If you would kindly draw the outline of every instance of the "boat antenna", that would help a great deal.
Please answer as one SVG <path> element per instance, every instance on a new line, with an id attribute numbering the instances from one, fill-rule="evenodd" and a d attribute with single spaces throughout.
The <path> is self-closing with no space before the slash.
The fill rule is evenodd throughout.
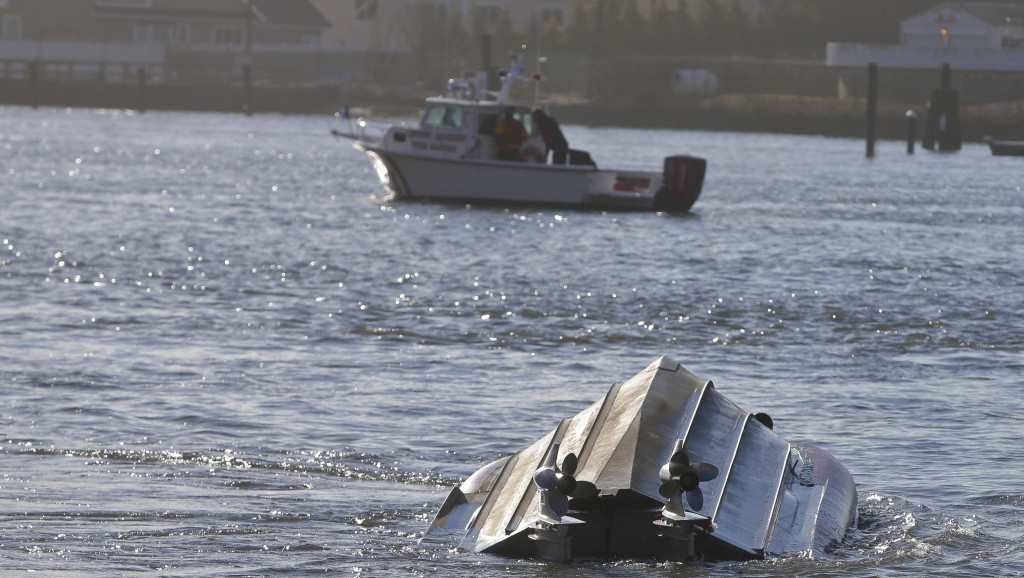
<path id="1" fill-rule="evenodd" d="M 547 57 L 543 56 L 538 56 L 537 60 L 536 71 L 531 75 L 531 79 L 533 80 L 535 88 L 534 93 L 534 105 L 541 105 L 540 99 L 541 83 L 543 76 L 541 73 L 541 64 L 548 61 Z"/>
<path id="2" fill-rule="evenodd" d="M 542 11 L 538 16 L 537 21 L 536 63 L 535 71 L 531 77 L 535 84 L 534 93 L 534 105 L 540 105 L 540 82 L 542 78 L 541 69 L 541 64 L 547 61 L 547 58 L 542 55 L 542 40 L 545 22 Z"/>
<path id="3" fill-rule="evenodd" d="M 522 70 L 521 62 L 522 58 L 520 54 L 510 54 L 511 67 L 509 71 L 499 70 L 498 74 L 501 79 L 502 86 L 497 99 L 498 104 L 504 104 L 508 99 L 514 80 Z"/>

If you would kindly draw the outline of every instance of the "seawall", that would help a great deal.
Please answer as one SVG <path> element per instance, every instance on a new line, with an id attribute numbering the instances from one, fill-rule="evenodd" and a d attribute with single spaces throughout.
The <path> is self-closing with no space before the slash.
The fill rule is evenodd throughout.
<path id="1" fill-rule="evenodd" d="M 370 117 L 418 116 L 425 92 L 413 89 L 331 85 L 315 86 L 253 86 L 248 94 L 242 86 L 202 86 L 39 80 L 34 89 L 27 79 L 1 79 L 0 84 L 0 104 L 25 106 L 226 112 L 244 113 L 247 101 L 255 113 L 316 114 L 332 115 L 348 104 Z M 782 133 L 862 138 L 866 131 L 866 105 L 863 98 L 742 94 L 679 101 L 669 106 L 650 103 L 602 105 L 574 99 L 549 98 L 549 109 L 563 123 L 584 125 Z M 965 106 L 961 110 L 962 133 L 965 141 L 980 141 L 987 135 L 1003 139 L 1024 139 L 1024 101 Z M 879 138 L 904 139 L 907 131 L 906 110 L 915 109 L 921 124 L 927 104 L 884 101 L 879 103 L 877 133 Z"/>

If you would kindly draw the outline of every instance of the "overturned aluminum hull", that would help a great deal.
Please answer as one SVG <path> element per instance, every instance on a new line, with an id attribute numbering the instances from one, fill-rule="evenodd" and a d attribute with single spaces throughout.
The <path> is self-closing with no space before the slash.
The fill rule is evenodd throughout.
<path id="1" fill-rule="evenodd" d="M 848 528 L 856 523 L 856 488 L 848 470 L 827 453 L 813 446 L 788 442 L 773 432 L 770 417 L 746 412 L 668 357 L 663 357 L 629 380 L 613 386 L 603 398 L 572 418 L 564 419 L 553 431 L 528 448 L 483 467 L 448 495 L 425 537 L 457 533 L 463 547 L 476 551 L 562 561 L 578 556 L 621 556 L 684 560 L 694 556 L 745 560 L 790 552 L 820 553 L 842 540 Z"/>

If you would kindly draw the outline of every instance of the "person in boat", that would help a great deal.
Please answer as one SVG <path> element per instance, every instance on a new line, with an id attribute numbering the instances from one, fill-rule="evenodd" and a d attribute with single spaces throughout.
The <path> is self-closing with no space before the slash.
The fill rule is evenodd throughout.
<path id="1" fill-rule="evenodd" d="M 494 128 L 494 133 L 497 138 L 498 149 L 497 156 L 497 160 L 518 161 L 522 160 L 520 148 L 527 139 L 528 135 L 522 123 L 514 117 L 514 109 L 507 109 L 503 118 Z"/>
<path id="2" fill-rule="evenodd" d="M 531 111 L 534 122 L 538 127 L 548 151 L 552 151 L 552 164 L 565 164 L 568 156 L 568 144 L 566 139 L 560 128 L 559 124 L 555 119 L 548 115 L 540 107 L 535 107 Z"/>

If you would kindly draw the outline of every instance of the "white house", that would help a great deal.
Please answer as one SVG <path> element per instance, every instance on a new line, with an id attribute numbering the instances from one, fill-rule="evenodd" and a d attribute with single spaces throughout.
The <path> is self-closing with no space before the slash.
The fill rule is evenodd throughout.
<path id="1" fill-rule="evenodd" d="M 1009 71 L 1024 72 L 1024 5 L 1019 3 L 995 2 L 946 2 L 901 22 L 901 42 L 897 45 L 880 45 L 831 43 L 827 44 L 827 65 L 832 66 L 863 66 L 872 62 L 887 68 L 934 69 L 946 63 L 959 70 Z"/>
<path id="2" fill-rule="evenodd" d="M 575 0 L 309 0 L 331 22 L 332 28 L 324 33 L 324 44 L 338 44 L 371 51 L 401 51 L 410 49 L 409 33 L 418 23 L 412 21 L 419 13 L 418 8 L 429 7 L 442 19 L 459 20 L 466 27 L 479 20 L 496 25 L 505 18 L 515 31 L 526 31 L 531 21 L 553 23 L 562 27 L 568 26 L 574 15 Z"/>

